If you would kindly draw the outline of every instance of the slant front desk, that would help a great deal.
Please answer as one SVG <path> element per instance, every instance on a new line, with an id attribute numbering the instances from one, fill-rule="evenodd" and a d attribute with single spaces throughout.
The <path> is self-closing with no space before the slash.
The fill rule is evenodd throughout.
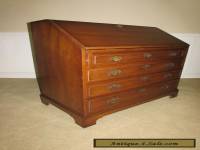
<path id="1" fill-rule="evenodd" d="M 105 115 L 156 99 L 166 96 L 175 97 L 178 92 L 178 86 L 189 45 L 159 29 L 154 27 L 148 27 L 112 24 L 67 21 L 47 20 L 39 20 L 28 24 L 36 73 L 41 95 L 41 101 L 45 104 L 52 104 L 63 110 L 72 116 L 78 125 L 85 127 L 95 124 L 97 119 Z"/>

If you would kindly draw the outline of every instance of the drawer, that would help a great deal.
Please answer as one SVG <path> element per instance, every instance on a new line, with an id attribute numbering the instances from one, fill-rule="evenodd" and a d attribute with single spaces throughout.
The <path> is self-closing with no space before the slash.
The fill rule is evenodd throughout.
<path id="1" fill-rule="evenodd" d="M 89 63 L 91 68 L 97 67 L 122 64 L 128 64 L 140 61 L 147 61 L 158 60 L 179 58 L 183 56 L 181 55 L 184 55 L 183 50 L 163 50 L 139 51 L 135 51 L 135 52 L 128 50 L 130 51 L 123 50 L 125 51 L 118 51 L 120 50 L 112 51 L 107 50 L 103 51 L 91 51 L 90 54 L 90 58 Z"/>
<path id="2" fill-rule="evenodd" d="M 178 81 L 179 80 L 173 80 L 164 83 L 154 84 L 150 86 L 143 87 L 130 90 L 131 91 L 124 92 L 120 94 L 110 95 L 112 96 L 106 96 L 89 100 L 89 111 L 90 113 L 94 113 L 112 110 L 113 109 L 126 106 L 129 105 L 135 105 L 141 103 L 142 103 L 160 95 L 165 94 L 168 92 L 173 91 L 177 89 Z"/>
<path id="3" fill-rule="evenodd" d="M 178 61 L 163 61 L 161 62 L 140 63 L 137 63 L 132 65 L 128 65 L 119 67 L 106 68 L 92 69 L 88 71 L 88 80 L 89 82 L 107 80 L 133 76 L 135 75 L 139 75 L 151 73 L 162 72 L 166 71 L 175 70 L 181 69 L 182 65 L 182 63 Z"/>
<path id="4" fill-rule="evenodd" d="M 116 92 L 127 90 L 133 88 L 139 87 L 158 82 L 170 80 L 179 78 L 180 76 L 181 71 L 173 71 L 169 72 L 166 72 L 150 74 L 133 77 L 129 79 L 120 80 L 109 82 L 96 84 L 90 85 L 88 87 L 88 95 L 89 97 L 93 97 L 97 96 L 104 95 Z"/>

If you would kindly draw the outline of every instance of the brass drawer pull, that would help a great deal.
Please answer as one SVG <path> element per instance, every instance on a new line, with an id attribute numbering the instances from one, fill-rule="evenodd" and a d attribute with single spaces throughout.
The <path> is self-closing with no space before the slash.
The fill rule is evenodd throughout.
<path id="1" fill-rule="evenodd" d="M 171 52 L 170 51 L 169 56 L 177 56 L 177 52 Z"/>
<path id="2" fill-rule="evenodd" d="M 147 59 L 152 57 L 152 54 L 150 53 L 144 53 L 144 58 L 146 58 Z"/>
<path id="3" fill-rule="evenodd" d="M 138 89 L 139 94 L 140 93 L 142 93 L 146 92 L 146 88 L 142 88 Z"/>
<path id="4" fill-rule="evenodd" d="M 164 65 L 166 66 L 164 67 L 171 68 L 175 67 L 175 63 L 169 63 Z"/>
<path id="5" fill-rule="evenodd" d="M 150 64 L 146 64 L 142 66 L 143 69 L 147 69 L 151 67 L 151 65 Z"/>
<path id="6" fill-rule="evenodd" d="M 121 74 L 123 72 L 119 69 L 115 69 L 111 70 L 108 74 L 108 76 L 117 76 Z"/>
<path id="7" fill-rule="evenodd" d="M 166 73 L 168 74 L 164 74 L 164 78 L 168 78 L 172 77 L 172 74 L 170 73 Z"/>
<path id="8" fill-rule="evenodd" d="M 165 85 L 160 88 L 162 89 L 169 89 L 169 85 Z"/>
<path id="9" fill-rule="evenodd" d="M 142 81 L 146 81 L 150 79 L 149 78 L 148 76 L 144 76 L 140 78 Z"/>
<path id="10" fill-rule="evenodd" d="M 115 90 L 121 88 L 121 85 L 119 84 L 111 84 L 111 85 L 107 87 L 111 90 Z"/>
<path id="11" fill-rule="evenodd" d="M 119 97 L 114 97 L 106 101 L 107 104 L 110 105 L 118 103 L 120 99 Z"/>
<path id="12" fill-rule="evenodd" d="M 122 57 L 120 56 L 112 56 L 111 59 L 113 62 L 118 62 L 122 60 Z"/>

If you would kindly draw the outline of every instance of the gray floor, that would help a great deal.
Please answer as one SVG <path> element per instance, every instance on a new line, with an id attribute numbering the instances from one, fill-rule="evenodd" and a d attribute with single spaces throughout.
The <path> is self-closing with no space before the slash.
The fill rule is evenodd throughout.
<path id="1" fill-rule="evenodd" d="M 98 120 L 96 125 L 84 129 L 76 125 L 71 117 L 62 111 L 51 105 L 47 106 L 41 104 L 39 97 L 39 92 L 36 80 L 30 79 L 0 79 L 0 150 L 79 150 L 86 150 L 93 149 L 93 138 L 197 138 L 197 147 L 200 149 L 199 139 L 200 141 L 200 79 L 186 79 L 182 80 L 179 86 L 180 91 L 178 97 L 173 99 L 166 97 L 150 102 L 122 111 L 106 116 Z"/>

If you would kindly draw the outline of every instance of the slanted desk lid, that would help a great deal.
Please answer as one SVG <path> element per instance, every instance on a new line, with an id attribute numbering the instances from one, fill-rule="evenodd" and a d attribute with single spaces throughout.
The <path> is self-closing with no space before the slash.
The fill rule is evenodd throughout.
<path id="1" fill-rule="evenodd" d="M 53 20 L 54 24 L 55 23 L 62 28 L 67 32 L 70 34 L 86 47 L 119 47 L 150 46 L 175 46 L 182 47 L 189 46 L 188 44 L 176 38 L 157 28 L 153 27 L 135 26 L 127 25 L 111 24 L 95 23 L 83 22 L 65 21 L 61 21 Z"/>

